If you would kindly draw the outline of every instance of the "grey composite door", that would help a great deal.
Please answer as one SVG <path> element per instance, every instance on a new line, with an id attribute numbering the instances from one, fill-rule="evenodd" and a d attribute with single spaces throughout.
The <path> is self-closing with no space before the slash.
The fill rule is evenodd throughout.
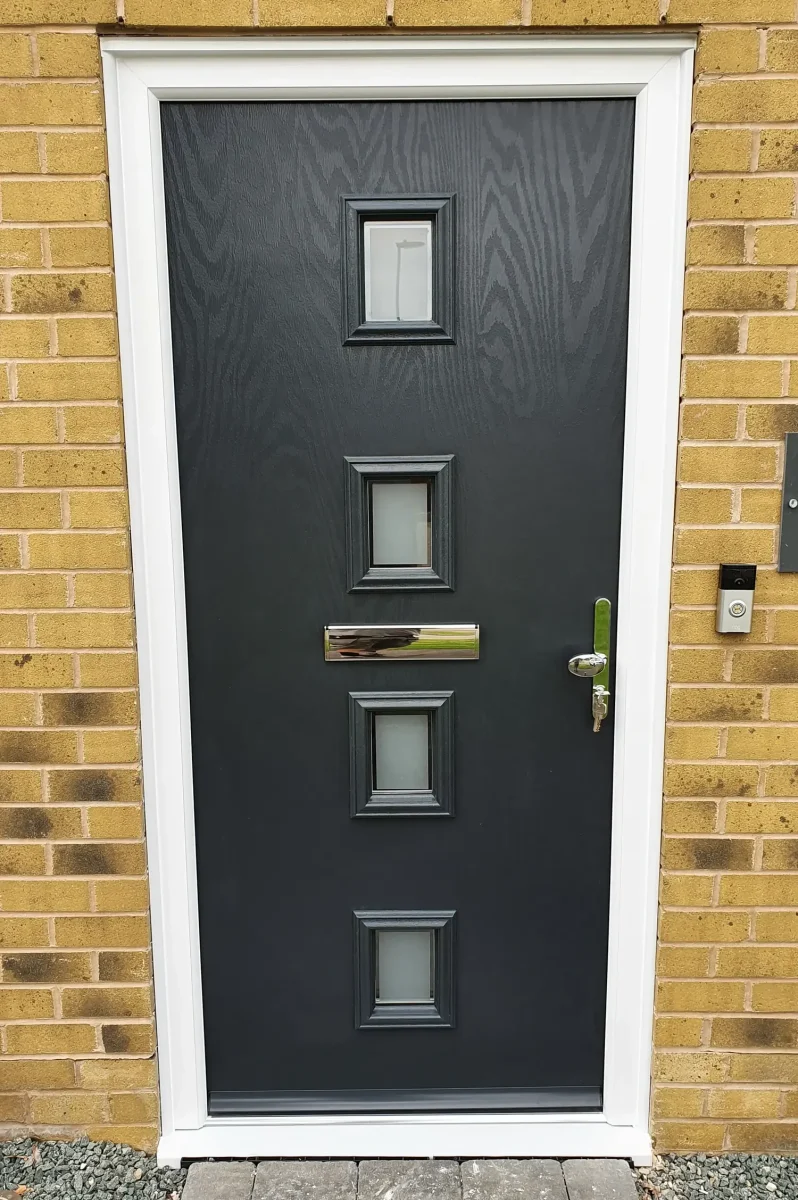
<path id="1" fill-rule="evenodd" d="M 204 1020 L 210 1112 L 215 1114 L 347 1110 L 595 1110 L 601 1106 L 607 957 L 613 720 L 592 732 L 589 683 L 568 674 L 568 656 L 592 648 L 594 599 L 617 593 L 625 375 L 633 119 L 631 99 L 538 101 L 163 103 L 162 122 L 188 637 Z"/>

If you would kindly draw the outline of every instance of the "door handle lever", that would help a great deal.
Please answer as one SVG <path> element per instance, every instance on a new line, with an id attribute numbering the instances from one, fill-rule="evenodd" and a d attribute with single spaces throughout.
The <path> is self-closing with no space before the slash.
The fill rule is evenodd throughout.
<path id="1" fill-rule="evenodd" d="M 595 601 L 594 610 L 594 648 L 592 653 L 577 654 L 568 660 L 568 671 L 576 677 L 593 679 L 591 699 L 591 714 L 593 718 L 593 732 L 599 732 L 603 720 L 608 714 L 610 694 L 609 687 L 610 628 L 611 622 L 611 602 L 605 598 L 600 598 Z"/>

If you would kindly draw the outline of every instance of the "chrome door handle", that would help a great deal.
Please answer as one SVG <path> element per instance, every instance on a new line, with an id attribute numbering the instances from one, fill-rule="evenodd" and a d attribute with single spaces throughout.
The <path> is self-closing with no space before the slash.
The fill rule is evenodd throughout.
<path id="1" fill-rule="evenodd" d="M 593 679 L 591 699 L 591 714 L 593 718 L 593 732 L 599 732 L 603 719 L 608 715 L 610 695 L 609 686 L 610 633 L 611 619 L 611 602 L 605 598 L 600 598 L 595 601 L 594 610 L 594 648 L 592 653 L 586 653 L 573 656 L 568 662 L 568 671 L 576 677 Z"/>

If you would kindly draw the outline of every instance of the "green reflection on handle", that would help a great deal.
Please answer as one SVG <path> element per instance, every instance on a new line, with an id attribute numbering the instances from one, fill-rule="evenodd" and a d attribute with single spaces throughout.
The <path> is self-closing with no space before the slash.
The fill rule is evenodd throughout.
<path id="1" fill-rule="evenodd" d="M 607 659 L 607 665 L 593 680 L 593 686 L 600 686 L 609 689 L 610 636 L 611 624 L 611 602 L 605 598 L 600 598 L 595 601 L 594 612 L 594 651 L 605 655 Z"/>

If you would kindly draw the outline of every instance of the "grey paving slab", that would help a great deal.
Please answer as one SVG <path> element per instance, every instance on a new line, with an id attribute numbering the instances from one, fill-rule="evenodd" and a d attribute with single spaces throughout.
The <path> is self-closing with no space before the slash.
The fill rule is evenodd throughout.
<path id="1" fill-rule="evenodd" d="M 227 1161 L 225 1162 L 197 1162 L 190 1166 L 181 1200 L 250 1200 L 255 1172 L 254 1164 L 246 1161 Z"/>
<path id="2" fill-rule="evenodd" d="M 464 1161 L 461 1166 L 463 1200 L 568 1200 L 562 1169 L 559 1162 L 553 1160 L 535 1159 L 523 1160 L 503 1159 L 499 1160 L 478 1160 Z"/>
<path id="3" fill-rule="evenodd" d="M 457 1162 L 446 1160 L 365 1160 L 360 1163 L 358 1178 L 358 1200 L 460 1200 L 461 1196 L 459 1166 Z"/>
<path id="4" fill-rule="evenodd" d="M 626 1160 L 602 1159 L 574 1159 L 563 1162 L 563 1169 L 569 1200 L 637 1200 L 637 1192 L 631 1168 Z"/>
<path id="5" fill-rule="evenodd" d="M 357 1189 L 357 1165 L 350 1161 L 261 1161 L 257 1167 L 252 1200 L 355 1200 Z"/>

